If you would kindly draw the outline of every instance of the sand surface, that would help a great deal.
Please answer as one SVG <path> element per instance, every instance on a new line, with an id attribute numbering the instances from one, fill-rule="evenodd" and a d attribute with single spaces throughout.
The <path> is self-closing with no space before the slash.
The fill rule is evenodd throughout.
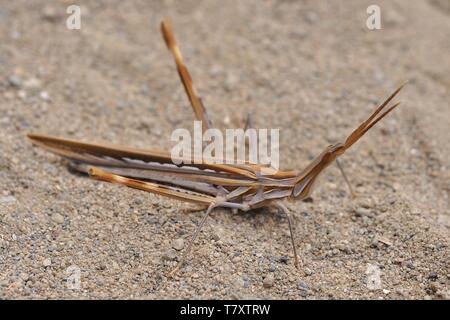
<path id="1" fill-rule="evenodd" d="M 155 298 L 386 299 L 450 299 L 450 212 L 449 208 L 450 174 L 450 8 L 446 0 L 392 1 L 330 1 L 76 1 L 83 6 L 81 31 L 66 29 L 66 7 L 73 1 L 1 1 L 0 17 L 0 299 L 39 298 Z M 280 128 L 281 167 L 301 169 L 328 144 L 344 139 L 395 87 L 408 78 L 410 83 L 398 96 L 404 104 L 341 158 L 358 196 L 352 200 L 335 165 L 322 178 L 310 202 L 290 202 L 302 264 L 299 270 L 294 267 L 286 218 L 270 209 L 241 214 L 222 209 L 214 211 L 198 240 L 189 261 L 174 280 L 168 281 L 165 275 L 176 263 L 202 214 L 185 212 L 188 205 L 131 189 L 92 180 L 68 170 L 66 161 L 30 145 L 25 134 L 37 132 L 85 140 L 124 144 L 136 147 L 170 149 L 170 132 L 179 127 L 191 128 L 194 119 L 171 59 L 159 33 L 159 21 L 168 15 L 192 75 L 217 128 L 240 127 L 246 113 L 251 112 L 258 128 Z M 374 2 L 381 7 L 382 30 L 368 30 L 366 8 Z M 72 285 L 79 274 L 80 288 Z"/>

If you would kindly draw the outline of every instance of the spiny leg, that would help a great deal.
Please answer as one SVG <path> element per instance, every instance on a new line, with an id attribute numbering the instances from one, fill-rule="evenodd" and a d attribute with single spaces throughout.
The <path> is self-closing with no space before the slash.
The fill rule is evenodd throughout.
<path id="1" fill-rule="evenodd" d="M 198 120 L 202 121 L 202 127 L 203 131 L 207 130 L 208 128 L 213 127 L 211 123 L 205 108 L 202 99 L 198 95 L 193 83 L 191 76 L 183 60 L 183 58 L 174 36 L 170 22 L 166 20 L 161 23 L 161 31 L 165 42 L 168 48 L 172 54 L 176 65 L 179 76 L 194 112 L 197 119 Z"/>
<path id="2" fill-rule="evenodd" d="M 296 268 L 299 268 L 299 264 L 297 252 L 295 243 L 293 227 L 293 223 L 292 223 L 289 211 L 286 206 L 282 203 L 280 202 L 276 202 L 275 204 L 277 208 L 278 208 L 286 215 L 288 222 L 290 232 L 290 236 L 294 254 L 294 263 Z"/>
<path id="3" fill-rule="evenodd" d="M 192 236 L 184 253 L 183 254 L 181 259 L 176 266 L 168 275 L 169 277 L 173 277 L 176 273 L 182 266 L 187 258 L 197 237 L 205 223 L 207 218 L 212 210 L 216 207 L 216 203 L 211 203 L 205 213 L 199 225 Z"/>
<path id="4" fill-rule="evenodd" d="M 344 179 L 351 194 L 354 199 L 356 196 L 350 183 L 340 162 L 337 158 L 336 160 L 336 163 Z"/>

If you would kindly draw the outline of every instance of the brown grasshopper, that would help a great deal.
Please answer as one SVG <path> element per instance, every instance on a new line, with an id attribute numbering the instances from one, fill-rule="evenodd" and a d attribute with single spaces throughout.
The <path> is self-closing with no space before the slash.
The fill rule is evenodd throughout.
<path id="1" fill-rule="evenodd" d="M 158 150 L 144 150 L 115 145 L 90 143 L 37 134 L 28 134 L 28 138 L 36 145 L 70 160 L 70 165 L 77 170 L 84 173 L 95 179 L 119 184 L 179 200 L 196 204 L 206 211 L 199 225 L 195 231 L 181 259 L 169 275 L 173 275 L 183 264 L 208 216 L 213 209 L 219 207 L 231 208 L 243 211 L 270 206 L 274 206 L 287 216 L 294 256 L 295 266 L 298 267 L 298 258 L 290 214 L 282 200 L 289 199 L 302 200 L 310 196 L 314 184 L 320 174 L 378 122 L 400 104 L 398 103 L 386 107 L 404 86 L 404 83 L 390 95 L 374 112 L 351 133 L 344 142 L 328 146 L 302 171 L 270 171 L 267 166 L 252 163 L 234 164 L 197 163 L 174 165 L 170 153 Z M 161 28 L 166 45 L 173 55 L 180 78 L 197 119 L 202 121 L 203 130 L 210 128 L 211 123 L 201 99 L 196 91 L 172 32 L 171 25 L 166 21 L 162 21 Z M 337 164 L 347 183 L 349 182 L 341 166 Z"/>

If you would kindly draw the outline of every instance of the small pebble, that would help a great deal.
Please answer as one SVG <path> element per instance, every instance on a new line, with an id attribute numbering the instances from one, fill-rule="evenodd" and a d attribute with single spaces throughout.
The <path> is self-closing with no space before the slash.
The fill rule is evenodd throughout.
<path id="1" fill-rule="evenodd" d="M 289 260 L 289 257 L 285 256 L 281 256 L 283 257 L 280 257 L 279 261 L 282 263 L 287 264 Z"/>
<path id="2" fill-rule="evenodd" d="M 299 291 L 300 289 L 299 293 L 301 297 L 306 298 L 308 295 L 308 289 L 309 289 L 307 284 L 303 281 L 300 281 L 298 285 Z"/>
<path id="3" fill-rule="evenodd" d="M 219 241 L 220 240 L 220 236 L 216 233 L 212 234 L 211 238 L 215 241 Z"/>
<path id="4" fill-rule="evenodd" d="M 370 217 L 371 215 L 371 211 L 368 209 L 361 207 L 360 207 L 355 210 L 355 215 L 359 217 Z"/>
<path id="5" fill-rule="evenodd" d="M 169 250 L 165 253 L 164 253 L 162 257 L 164 261 L 165 260 L 172 261 L 176 260 L 177 256 L 177 254 L 175 250 L 171 249 Z"/>
<path id="6" fill-rule="evenodd" d="M 22 86 L 22 79 L 15 75 L 11 75 L 8 79 L 9 84 L 14 87 L 19 88 Z"/>
<path id="7" fill-rule="evenodd" d="M 429 279 L 433 281 L 437 280 L 438 276 L 439 275 L 435 272 L 431 272 L 428 276 Z"/>
<path id="8" fill-rule="evenodd" d="M 264 288 L 271 288 L 274 284 L 274 276 L 271 274 L 269 274 L 264 278 L 263 283 Z"/>
<path id="9" fill-rule="evenodd" d="M 42 91 L 41 93 L 40 91 L 40 96 L 42 100 L 47 101 L 51 100 L 50 99 L 50 97 L 47 91 Z"/>
<path id="10" fill-rule="evenodd" d="M 298 285 L 299 289 L 302 290 L 308 290 L 308 286 L 307 283 L 303 282 L 305 281 L 300 281 Z"/>
<path id="11" fill-rule="evenodd" d="M 178 238 L 180 239 L 177 239 L 173 242 L 172 247 L 178 251 L 182 250 L 184 247 L 184 240 L 182 238 Z"/>
<path id="12" fill-rule="evenodd" d="M 61 214 L 57 213 L 54 213 L 52 216 L 53 221 L 59 224 L 63 224 L 64 222 L 64 218 Z"/>
<path id="13" fill-rule="evenodd" d="M 43 261 L 43 266 L 46 267 L 47 267 L 51 266 L 52 262 L 51 263 L 51 259 L 47 258 Z"/>
<path id="14" fill-rule="evenodd" d="M 244 288 L 249 288 L 250 284 L 249 279 L 247 277 L 243 277 L 243 284 Z"/>

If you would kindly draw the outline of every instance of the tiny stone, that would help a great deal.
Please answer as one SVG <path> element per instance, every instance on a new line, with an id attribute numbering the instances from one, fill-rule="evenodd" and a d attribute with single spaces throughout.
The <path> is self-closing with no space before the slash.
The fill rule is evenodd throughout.
<path id="1" fill-rule="evenodd" d="M 309 276 L 312 275 L 313 272 L 308 268 L 305 268 L 304 270 L 305 274 Z"/>
<path id="2" fill-rule="evenodd" d="M 270 264 L 269 268 L 269 272 L 273 272 L 277 269 L 276 268 L 275 264 Z"/>
<path id="3" fill-rule="evenodd" d="M 249 288 L 250 284 L 249 279 L 246 277 L 244 277 L 243 280 L 243 284 L 244 288 Z"/>
<path id="4" fill-rule="evenodd" d="M 164 253 L 162 257 L 164 259 L 162 260 L 167 260 L 171 261 L 176 260 L 177 255 L 175 250 L 171 249 L 169 250 L 165 253 Z"/>
<path id="5" fill-rule="evenodd" d="M 378 239 L 376 236 L 371 242 L 371 247 L 376 248 L 378 248 Z"/>
<path id="6" fill-rule="evenodd" d="M 280 257 L 279 261 L 282 263 L 287 264 L 289 260 L 290 259 L 286 256 L 281 256 L 283 257 Z"/>
<path id="7" fill-rule="evenodd" d="M 385 200 L 385 201 L 388 205 L 392 205 L 397 201 L 397 197 L 395 195 L 391 194 L 387 196 Z"/>
<path id="8" fill-rule="evenodd" d="M 61 214 L 57 213 L 54 213 L 52 217 L 53 221 L 59 224 L 63 224 L 64 222 L 64 218 Z"/>
<path id="9" fill-rule="evenodd" d="M 355 212 L 356 216 L 360 217 L 364 217 L 364 216 L 368 217 L 371 216 L 371 211 L 368 209 L 361 207 L 360 207 L 355 210 Z"/>
<path id="10" fill-rule="evenodd" d="M 300 281 L 298 285 L 299 289 L 302 290 L 308 290 L 308 286 L 307 283 L 303 282 L 305 281 Z"/>
<path id="11" fill-rule="evenodd" d="M 359 206 L 366 209 L 370 209 L 372 207 L 372 203 L 371 203 L 370 199 L 362 199 L 358 201 Z"/>
<path id="12" fill-rule="evenodd" d="M 50 97 L 47 91 L 44 91 L 40 92 L 40 96 L 42 100 L 43 99 L 45 101 L 51 100 L 50 99 Z"/>
<path id="13" fill-rule="evenodd" d="M 390 290 L 384 289 L 383 290 L 384 295 L 385 294 L 389 294 L 390 292 Z"/>
<path id="14" fill-rule="evenodd" d="M 211 234 L 213 235 L 211 236 L 214 241 L 219 241 L 220 239 L 220 237 L 217 233 L 213 233 L 215 234 Z"/>
<path id="15" fill-rule="evenodd" d="M 178 238 L 180 239 L 177 239 L 173 242 L 172 247 L 178 251 L 182 250 L 184 247 L 184 240 L 182 238 Z"/>
<path id="16" fill-rule="evenodd" d="M 263 281 L 263 284 L 264 288 L 269 288 L 273 286 L 274 282 L 274 276 L 272 274 L 268 274 Z"/>
<path id="17" fill-rule="evenodd" d="M 306 298 L 308 295 L 308 286 L 304 281 L 300 281 L 298 285 L 298 287 L 300 291 L 299 293 L 301 297 Z"/>
<path id="18" fill-rule="evenodd" d="M 51 266 L 52 262 L 51 263 L 51 259 L 47 258 L 43 261 L 43 266 L 46 267 L 47 267 Z"/>
<path id="19" fill-rule="evenodd" d="M 431 272 L 428 276 L 429 279 L 433 281 L 437 280 L 438 276 L 436 272 Z"/>
<path id="20" fill-rule="evenodd" d="M 308 197 L 304 199 L 303 202 L 308 203 L 313 203 L 314 201 L 315 200 L 311 197 Z"/>
<path id="21" fill-rule="evenodd" d="M 9 84 L 14 87 L 20 88 L 22 85 L 22 81 L 19 77 L 15 75 L 11 75 L 8 79 Z"/>

